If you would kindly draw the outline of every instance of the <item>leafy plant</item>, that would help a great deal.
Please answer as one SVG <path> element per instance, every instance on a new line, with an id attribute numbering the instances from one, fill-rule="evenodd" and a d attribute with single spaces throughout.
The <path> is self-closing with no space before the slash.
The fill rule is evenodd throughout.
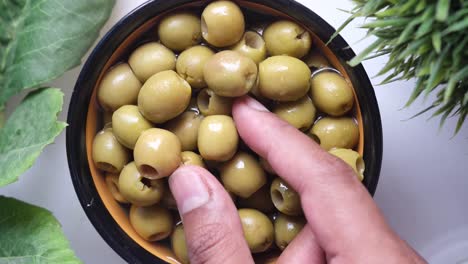
<path id="1" fill-rule="evenodd" d="M 0 187 L 16 181 L 21 174 L 31 167 L 45 146 L 53 142 L 67 124 L 57 121 L 57 115 L 62 110 L 63 94 L 58 88 L 39 88 L 80 63 L 81 58 L 98 36 L 101 27 L 110 15 L 115 0 L 2 0 L 0 4 L 0 65 L 0 178 Z M 61 231 L 58 222 L 47 210 L 10 198 L 0 196 L 0 263 L 80 263 L 71 250 Z M 9 117 L 4 116 L 5 107 L 11 97 L 27 89 L 33 89 L 17 107 Z"/>
<path id="2" fill-rule="evenodd" d="M 441 116 L 441 128 L 449 116 L 458 116 L 458 122 L 455 133 L 460 130 L 468 114 L 468 0 L 409 0 L 405 1 L 389 0 L 353 0 L 355 6 L 349 19 L 340 27 L 332 38 L 352 21 L 357 18 L 365 18 L 366 20 L 362 27 L 368 29 L 368 36 L 374 36 L 378 38 L 360 54 L 351 60 L 348 64 L 355 66 L 364 60 L 385 55 L 389 55 L 389 60 L 377 75 L 388 75 L 382 83 L 387 83 L 399 80 L 417 79 L 416 85 L 406 105 L 407 107 L 423 94 L 427 97 L 431 93 L 436 93 L 436 100 L 428 107 L 415 116 L 434 110 L 432 117 Z"/>

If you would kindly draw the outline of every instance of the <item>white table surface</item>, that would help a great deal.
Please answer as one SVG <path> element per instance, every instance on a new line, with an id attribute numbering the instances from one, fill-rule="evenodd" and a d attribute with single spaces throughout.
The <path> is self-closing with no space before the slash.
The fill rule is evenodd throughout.
<path id="1" fill-rule="evenodd" d="M 466 125 L 455 139 L 451 137 L 455 126 L 455 120 L 450 120 L 442 130 L 438 131 L 438 118 L 427 121 L 428 115 L 408 121 L 403 121 L 430 103 L 430 99 L 425 103 L 421 100 L 416 102 L 411 108 L 400 110 L 407 99 L 414 84 L 413 80 L 375 87 L 383 122 L 384 142 L 384 152 L 382 170 L 375 199 L 393 228 L 419 252 L 432 263 L 462 263 L 462 259 L 468 259 L 468 185 L 468 130 Z M 86 263 L 126 263 L 102 239 L 91 224 L 80 205 L 71 182 L 66 156 L 65 143 L 65 133 L 62 133 L 53 145 L 48 146 L 32 168 L 21 177 L 19 181 L 0 190 L 0 194 L 14 197 L 50 209 L 62 224 L 64 231 L 77 255 Z M 324 1 L 298 0 L 337 28 L 347 17 L 347 15 L 336 8 L 348 9 L 352 6 L 350 0 L 332 0 Z M 60 116 L 61 120 L 65 120 L 71 93 L 80 70 L 79 66 L 51 84 L 62 88 L 65 94 L 63 111 Z M 371 40 L 358 41 L 364 37 L 366 31 L 358 28 L 359 23 L 355 22 L 346 28 L 341 34 L 356 52 L 361 51 Z M 124 15 L 145 0 L 131 1 L 118 0 L 111 17 L 101 32 L 104 33 Z M 373 77 L 388 59 L 384 57 L 365 62 L 364 65 L 374 85 L 383 79 Z"/>

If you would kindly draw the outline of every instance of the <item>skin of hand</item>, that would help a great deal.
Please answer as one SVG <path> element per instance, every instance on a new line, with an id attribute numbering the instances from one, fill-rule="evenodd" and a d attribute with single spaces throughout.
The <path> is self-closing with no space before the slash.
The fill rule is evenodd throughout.
<path id="1" fill-rule="evenodd" d="M 282 253 L 276 263 L 427 263 L 390 228 L 372 198 L 348 165 L 320 148 L 314 141 L 270 112 L 263 105 L 246 95 L 235 102 L 233 108 L 233 116 L 240 136 L 250 148 L 268 161 L 279 176 L 286 180 L 300 195 L 303 209 L 307 222 L 306 226 Z M 219 181 L 204 168 L 193 166 L 182 166 L 169 177 L 170 187 L 175 198 L 183 221 L 186 239 L 191 263 L 253 263 L 253 259 L 243 236 L 242 228 L 235 205 Z"/>

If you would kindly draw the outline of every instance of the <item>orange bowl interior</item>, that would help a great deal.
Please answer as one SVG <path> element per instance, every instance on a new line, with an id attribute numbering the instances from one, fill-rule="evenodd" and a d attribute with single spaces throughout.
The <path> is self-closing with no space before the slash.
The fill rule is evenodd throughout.
<path id="1" fill-rule="evenodd" d="M 123 231 L 139 245 L 152 254 L 161 259 L 170 263 L 179 263 L 169 247 L 161 243 L 149 242 L 140 237 L 131 226 L 129 220 L 126 210 L 114 199 L 105 182 L 104 174 L 96 168 L 92 160 L 91 150 L 94 137 L 97 131 L 101 129 L 101 112 L 97 102 L 96 91 L 103 76 L 111 66 L 122 60 L 123 56 L 128 52 L 130 47 L 132 47 L 141 40 L 142 36 L 157 25 L 158 21 L 166 14 L 181 9 L 185 9 L 190 6 L 200 7 L 204 1 L 197 1 L 184 5 L 167 12 L 159 14 L 145 23 L 136 30 L 126 39 L 122 42 L 105 65 L 100 74 L 98 81 L 95 85 L 90 104 L 88 110 L 86 122 L 86 144 L 87 158 L 94 184 L 105 206 L 113 218 Z M 314 32 L 308 29 L 313 37 L 315 45 L 329 61 L 333 67 L 340 71 L 352 87 L 352 84 L 346 71 L 332 51 L 326 46 L 324 42 L 315 35 Z M 237 3 L 242 7 L 246 7 L 264 12 L 269 13 L 276 17 L 295 20 L 285 14 L 266 6 L 245 1 L 239 0 Z M 357 150 L 363 156 L 364 142 L 362 117 L 359 104 L 355 95 L 355 108 L 354 113 L 359 125 L 360 134 L 360 138 Z M 276 258 L 274 253 L 266 255 L 260 257 L 260 262 L 273 262 Z"/>

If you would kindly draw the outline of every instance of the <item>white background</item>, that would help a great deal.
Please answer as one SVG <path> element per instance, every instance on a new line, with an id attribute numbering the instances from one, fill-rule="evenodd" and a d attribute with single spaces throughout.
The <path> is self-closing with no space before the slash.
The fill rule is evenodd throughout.
<path id="1" fill-rule="evenodd" d="M 432 263 L 458 263 L 468 258 L 468 175 L 468 130 L 466 125 L 457 137 L 452 138 L 456 120 L 450 120 L 442 130 L 438 131 L 438 118 L 427 121 L 428 115 L 407 121 L 403 121 L 431 102 L 431 96 L 425 103 L 421 100 L 416 102 L 411 108 L 401 110 L 414 85 L 413 80 L 375 87 L 383 122 L 384 142 L 384 155 L 381 176 L 375 199 L 393 228 L 419 252 Z M 0 194 L 11 196 L 50 209 L 62 224 L 64 231 L 77 255 L 86 263 L 125 263 L 101 238 L 89 221 L 79 203 L 71 181 L 66 158 L 65 141 L 65 133 L 62 133 L 53 145 L 47 147 L 34 166 L 15 183 L 0 190 Z M 336 28 L 347 18 L 347 14 L 336 9 L 351 9 L 350 0 L 333 0 L 323 1 L 299 0 Z M 60 118 L 65 121 L 71 93 L 80 70 L 80 66 L 68 72 L 61 78 L 51 84 L 62 88 L 65 94 L 64 108 Z M 361 41 L 366 31 L 357 27 L 361 21 L 357 21 L 346 28 L 341 34 L 357 53 L 370 43 L 369 39 Z M 111 17 L 101 33 L 107 32 L 121 17 L 144 1 L 120 1 L 116 4 Z M 383 57 L 363 63 L 374 85 L 382 79 L 373 77 L 389 58 Z"/>

